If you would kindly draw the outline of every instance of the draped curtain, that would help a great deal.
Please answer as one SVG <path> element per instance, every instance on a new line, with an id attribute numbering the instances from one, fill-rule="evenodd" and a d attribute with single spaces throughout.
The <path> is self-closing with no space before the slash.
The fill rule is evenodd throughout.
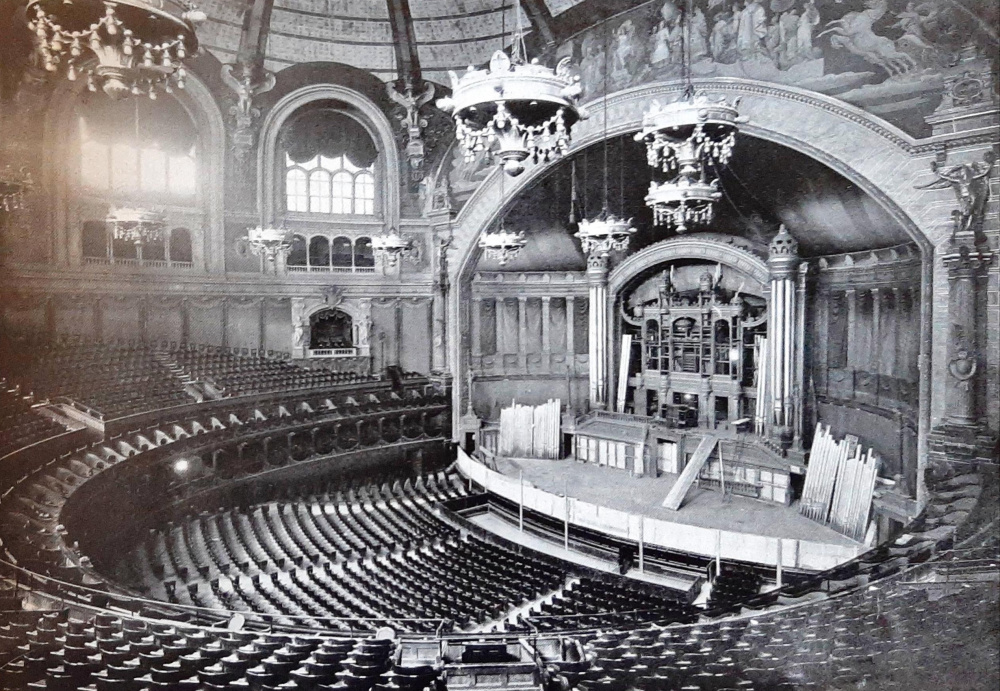
<path id="1" fill-rule="evenodd" d="M 280 136 L 282 146 L 292 160 L 297 163 L 305 163 L 319 154 L 332 159 L 345 154 L 349 160 L 360 168 L 368 168 L 375 162 L 378 152 L 367 130 L 353 118 L 338 111 L 324 108 L 316 110 L 309 110 L 294 117 L 283 126 Z"/>

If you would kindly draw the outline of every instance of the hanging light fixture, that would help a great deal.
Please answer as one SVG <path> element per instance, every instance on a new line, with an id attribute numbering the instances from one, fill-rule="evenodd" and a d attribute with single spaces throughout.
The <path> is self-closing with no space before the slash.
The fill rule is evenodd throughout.
<path id="1" fill-rule="evenodd" d="M 722 197 L 718 187 L 717 170 L 729 162 L 735 144 L 741 118 L 738 111 L 739 98 L 730 103 L 722 96 L 712 96 L 703 91 L 695 92 L 691 78 L 691 32 L 692 0 L 687 0 L 683 21 L 684 27 L 682 52 L 685 87 L 683 96 L 676 101 L 662 106 L 655 100 L 644 116 L 642 129 L 634 138 L 646 144 L 648 165 L 669 176 L 665 182 L 652 182 L 645 200 L 654 213 L 654 223 L 683 233 L 692 226 L 710 223 L 714 215 L 714 204 Z"/>
<path id="2" fill-rule="evenodd" d="M 571 127 L 587 114 L 577 105 L 582 92 L 579 76 L 572 75 L 569 66 L 570 58 L 563 58 L 554 70 L 538 63 L 537 59 L 527 61 L 521 21 L 520 0 L 514 2 L 515 26 L 510 57 L 502 50 L 495 51 L 487 69 L 479 71 L 472 66 L 460 77 L 451 71 L 452 96 L 437 100 L 438 107 L 453 114 L 456 125 L 456 138 L 464 150 L 466 161 L 471 162 L 481 153 L 501 164 L 507 175 L 519 176 L 525 169 L 524 161 L 530 157 L 533 161 L 547 160 L 563 154 L 569 148 Z M 502 11 L 504 24 L 506 20 L 506 4 Z"/>
<path id="3" fill-rule="evenodd" d="M 166 225 L 164 214 L 156 210 L 125 206 L 111 208 L 105 220 L 107 226 L 115 239 L 132 242 L 139 246 L 162 240 Z"/>
<path id="4" fill-rule="evenodd" d="M 496 232 L 484 233 L 480 238 L 479 245 L 487 258 L 492 259 L 502 266 L 519 254 L 526 244 L 525 234 L 521 231 L 508 231 L 501 224 L 501 229 Z"/>
<path id="5" fill-rule="evenodd" d="M 194 26 L 205 20 L 205 14 L 186 0 L 29 0 L 27 5 L 28 25 L 34 33 L 37 47 L 46 69 L 55 72 L 65 62 L 67 79 L 74 81 L 82 74 L 93 91 L 99 86 L 112 98 L 122 98 L 129 94 L 147 93 L 153 99 L 158 89 L 169 91 L 172 83 L 179 88 L 184 88 L 185 71 L 182 62 L 199 48 Z"/>
<path id="6" fill-rule="evenodd" d="M 609 211 L 608 156 L 608 87 L 607 50 L 605 50 L 604 81 L 603 126 L 603 199 L 601 212 L 592 220 L 582 219 L 575 235 L 580 241 L 584 253 L 592 256 L 606 255 L 613 251 L 624 251 L 628 246 L 630 238 L 636 231 L 631 225 L 631 219 L 625 220 L 616 216 Z M 620 211 L 624 217 L 623 189 L 620 183 Z M 620 157 L 620 166 L 623 167 L 624 151 Z"/>
<path id="7" fill-rule="evenodd" d="M 292 232 L 284 228 L 261 225 L 248 229 L 245 239 L 248 247 L 254 255 L 262 258 L 267 262 L 276 263 L 279 256 L 286 257 L 292 246 Z"/>
<path id="8" fill-rule="evenodd" d="M 372 248 L 374 255 L 382 260 L 385 265 L 390 266 L 395 266 L 399 261 L 403 254 L 411 249 L 412 245 L 410 240 L 401 236 L 394 226 L 386 233 L 379 234 L 372 237 Z"/>
<path id="9" fill-rule="evenodd" d="M 11 212 L 22 208 L 24 195 L 33 188 L 33 181 L 27 169 L 23 167 L 16 171 L 9 166 L 5 166 L 0 172 L 0 211 Z"/>

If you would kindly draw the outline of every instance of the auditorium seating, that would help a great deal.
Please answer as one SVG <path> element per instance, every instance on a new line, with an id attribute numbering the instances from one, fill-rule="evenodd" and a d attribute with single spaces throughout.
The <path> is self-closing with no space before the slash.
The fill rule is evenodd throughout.
<path id="1" fill-rule="evenodd" d="M 0 457 L 25 446 L 66 431 L 64 427 L 48 417 L 35 413 L 31 408 L 31 398 L 22 396 L 18 389 L 8 390 L 5 382 L 0 381 Z"/>
<path id="2" fill-rule="evenodd" d="M 308 369 L 280 360 L 263 356 L 246 354 L 238 355 L 227 349 L 208 346 L 189 346 L 170 350 L 169 356 L 173 364 L 172 369 L 179 377 L 194 381 L 207 381 L 216 387 L 219 392 L 225 395 L 244 395 L 270 391 L 312 388 L 372 380 L 373 378 L 351 372 L 335 372 L 323 369 Z"/>
<path id="3" fill-rule="evenodd" d="M 162 691 L 209 691 L 215 689 L 297 689 L 321 691 L 336 689 L 359 691 L 393 688 L 417 691 L 434 682 L 438 672 L 432 667 L 416 670 L 399 660 L 398 643 L 389 632 L 362 638 L 321 635 L 292 635 L 259 631 L 196 627 L 162 621 L 127 618 L 100 613 L 84 618 L 61 611 L 19 613 L 0 627 L 0 685 L 4 690 L 52 689 L 60 691 Z M 414 679 L 419 685 L 403 685 Z"/>
<path id="4" fill-rule="evenodd" d="M 623 579 L 599 581 L 589 578 L 584 578 L 541 606 L 539 612 L 522 619 L 520 629 L 527 630 L 526 620 L 538 631 L 547 631 L 577 628 L 588 629 L 593 628 L 634 626 L 653 621 L 661 624 L 690 622 L 696 620 L 699 610 L 683 602 L 680 592 L 675 594 L 664 588 L 656 588 Z"/>
<path id="5" fill-rule="evenodd" d="M 145 544 L 129 554 L 125 571 L 137 580 L 131 585 L 153 597 L 185 605 L 206 606 L 267 614 L 284 623 L 330 624 L 343 628 L 390 625 L 433 632 L 444 619 L 461 628 L 502 618 L 508 610 L 562 587 L 566 577 L 565 565 L 465 536 L 433 512 L 432 503 L 464 496 L 465 490 L 456 476 L 441 474 L 379 486 L 371 485 L 298 500 L 196 515 L 150 534 Z"/>
<path id="6" fill-rule="evenodd" d="M 735 565 L 727 566 L 716 577 L 712 584 L 711 594 L 708 603 L 708 609 L 725 611 L 740 603 L 753 597 L 758 594 L 763 583 L 763 577 L 751 567 Z"/>

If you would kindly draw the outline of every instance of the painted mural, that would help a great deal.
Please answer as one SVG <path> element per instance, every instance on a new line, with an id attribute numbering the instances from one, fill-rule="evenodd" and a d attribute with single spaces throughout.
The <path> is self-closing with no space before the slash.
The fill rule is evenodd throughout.
<path id="1" fill-rule="evenodd" d="M 954 4 L 936 0 L 694 0 L 691 18 L 684 18 L 684 0 L 658 0 L 628 11 L 571 38 L 559 47 L 557 56 L 572 56 L 579 68 L 588 100 L 615 91 L 647 82 L 682 78 L 684 43 L 690 41 L 692 78 L 735 77 L 792 85 L 837 97 L 873 112 L 918 136 L 924 134 L 921 115 L 933 111 L 940 102 L 945 80 L 989 59 L 975 46 L 976 20 Z"/>

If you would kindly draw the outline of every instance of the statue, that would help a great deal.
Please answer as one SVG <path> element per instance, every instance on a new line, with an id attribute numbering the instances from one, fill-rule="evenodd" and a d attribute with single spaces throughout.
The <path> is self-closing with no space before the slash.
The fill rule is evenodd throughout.
<path id="1" fill-rule="evenodd" d="M 924 185 L 917 185 L 916 189 L 944 189 L 951 186 L 959 204 L 959 209 L 953 212 L 954 224 L 952 239 L 959 234 L 972 233 L 976 245 L 986 240 L 981 231 L 989 197 L 989 175 L 996 160 L 995 152 L 989 151 L 984 155 L 982 162 L 964 163 L 943 169 L 937 161 L 931 162 L 931 169 L 938 179 Z"/>
<path id="2" fill-rule="evenodd" d="M 235 92 L 236 102 L 228 109 L 235 127 L 232 133 L 232 139 L 237 156 L 241 158 L 245 156 L 252 150 L 255 138 L 254 129 L 261 110 L 252 104 L 255 97 L 270 90 L 274 87 L 276 79 L 274 74 L 250 63 L 242 62 L 223 64 L 221 71 L 222 80 Z"/>
<path id="3" fill-rule="evenodd" d="M 420 108 L 434 98 L 435 88 L 433 84 L 427 82 L 422 93 L 415 95 L 412 81 L 407 77 L 403 93 L 398 92 L 391 82 L 386 85 L 388 96 L 402 107 L 402 113 L 398 116 L 406 133 L 407 139 L 406 151 L 411 171 L 411 178 L 415 183 L 423 178 L 423 167 L 425 150 L 422 135 L 423 128 L 427 126 L 427 119 L 420 115 Z"/>

